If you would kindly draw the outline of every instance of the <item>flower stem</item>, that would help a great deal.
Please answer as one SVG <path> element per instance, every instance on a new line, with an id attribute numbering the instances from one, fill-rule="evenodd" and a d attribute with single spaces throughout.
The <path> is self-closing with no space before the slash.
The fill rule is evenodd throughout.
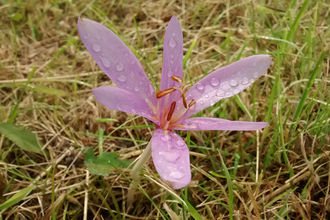
<path id="1" fill-rule="evenodd" d="M 140 181 L 139 172 L 142 167 L 147 163 L 151 156 L 151 141 L 150 141 L 140 157 L 140 158 L 133 167 L 132 170 L 132 178 L 133 180 L 129 187 L 127 197 L 128 208 L 129 207 L 133 204 L 134 199 L 134 195 L 136 187 L 135 188 L 134 184 L 138 184 Z"/>

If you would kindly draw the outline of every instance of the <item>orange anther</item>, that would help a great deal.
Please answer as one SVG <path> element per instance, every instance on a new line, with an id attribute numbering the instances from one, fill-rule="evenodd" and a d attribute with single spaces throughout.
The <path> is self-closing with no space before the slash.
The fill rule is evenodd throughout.
<path id="1" fill-rule="evenodd" d="M 173 88 L 168 88 L 170 89 L 166 89 L 161 91 L 156 92 L 156 98 L 158 99 L 175 91 L 177 89 Z"/>
<path id="2" fill-rule="evenodd" d="M 176 102 L 174 102 L 176 101 L 172 102 L 170 109 L 167 116 L 167 121 L 170 121 L 172 117 L 174 110 L 175 110 Z"/>
<path id="3" fill-rule="evenodd" d="M 172 80 L 176 81 L 177 82 L 182 83 L 182 79 L 179 77 L 175 76 L 171 76 Z"/>

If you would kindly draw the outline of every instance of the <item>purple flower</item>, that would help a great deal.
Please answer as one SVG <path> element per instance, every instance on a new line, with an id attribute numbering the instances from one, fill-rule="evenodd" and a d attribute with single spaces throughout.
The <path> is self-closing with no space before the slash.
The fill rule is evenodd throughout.
<path id="1" fill-rule="evenodd" d="M 93 93 L 98 101 L 107 108 L 135 114 L 145 117 L 155 123 L 156 129 L 151 140 L 151 153 L 155 167 L 163 181 L 167 181 L 171 183 L 174 189 L 179 189 L 188 185 L 191 180 L 190 160 L 188 147 L 182 138 L 171 130 L 233 130 L 237 131 L 258 130 L 267 126 L 267 122 L 228 121 L 224 119 L 200 117 L 188 118 L 213 105 L 223 98 L 231 97 L 250 86 L 253 82 L 265 73 L 273 59 L 268 55 L 256 55 L 245 58 L 209 74 L 194 85 L 188 90 L 182 85 L 183 57 L 183 38 L 181 28 L 177 19 L 174 15 L 169 23 L 165 34 L 163 50 L 163 66 L 161 80 L 160 91 L 156 92 L 138 60 L 122 40 L 106 27 L 94 21 L 86 19 L 78 19 L 78 30 L 84 44 L 98 65 L 119 87 L 106 86 L 93 89 Z"/>

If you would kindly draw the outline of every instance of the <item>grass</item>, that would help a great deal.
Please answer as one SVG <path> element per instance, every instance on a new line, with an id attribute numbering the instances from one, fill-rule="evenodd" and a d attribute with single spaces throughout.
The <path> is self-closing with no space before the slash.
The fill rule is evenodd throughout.
<path id="1" fill-rule="evenodd" d="M 0 122 L 12 122 L 37 134 L 44 154 L 31 153 L 23 150 L 3 136 L 0 137 L 0 219 L 173 219 L 177 216 L 186 219 L 325 219 L 330 218 L 329 182 L 330 122 L 330 76 L 329 72 L 330 30 L 330 5 L 327 0 L 227 1 L 93 1 L 89 3 L 82 1 L 2 1 L 0 8 L 1 39 L 0 60 Z M 225 99 L 200 113 L 199 116 L 216 117 L 232 120 L 259 121 L 269 121 L 269 126 L 258 132 L 196 131 L 179 133 L 187 143 L 191 153 L 192 182 L 188 187 L 172 192 L 160 179 L 151 160 L 140 173 L 141 183 L 135 197 L 134 207 L 126 208 L 127 189 L 130 183 L 130 169 L 116 169 L 107 177 L 96 176 L 89 173 L 83 162 L 85 148 L 94 148 L 96 152 L 118 152 L 122 158 L 136 159 L 149 140 L 154 129 L 152 123 L 140 117 L 107 109 L 100 105 L 91 93 L 91 89 L 103 85 L 113 84 L 98 67 L 82 44 L 77 31 L 77 18 L 81 16 L 100 22 L 112 29 L 132 50 L 142 64 L 154 86 L 158 89 L 162 64 L 162 43 L 166 26 L 172 15 L 176 15 L 181 23 L 184 37 L 184 82 L 194 83 L 214 70 L 247 56 L 255 54 L 268 54 L 273 56 L 273 61 L 267 73 L 246 90 L 235 97 Z"/>

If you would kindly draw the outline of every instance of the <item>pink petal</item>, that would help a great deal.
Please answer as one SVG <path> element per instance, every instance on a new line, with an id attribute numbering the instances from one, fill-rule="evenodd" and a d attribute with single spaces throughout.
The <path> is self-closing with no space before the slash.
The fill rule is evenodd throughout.
<path id="1" fill-rule="evenodd" d="M 111 109 L 139 115 L 144 117 L 156 123 L 158 123 L 153 119 L 154 113 L 146 102 L 138 96 L 124 89 L 112 86 L 105 86 L 103 87 L 99 87 L 92 90 L 93 93 L 96 99 L 104 106 Z"/>
<path id="2" fill-rule="evenodd" d="M 191 109 L 188 110 L 187 118 L 203 110 L 208 107 L 213 105 L 220 100 L 224 98 L 230 97 L 242 91 L 248 87 L 257 79 L 265 73 L 269 66 L 271 62 L 272 58 L 268 55 L 255 55 L 240 60 L 236 62 L 215 71 L 211 73 L 198 82 L 189 89 L 186 94 L 188 104 L 192 98 L 197 102 Z"/>
<path id="3" fill-rule="evenodd" d="M 165 182 L 169 181 L 172 185 L 174 189 L 178 189 L 182 188 L 186 186 L 190 183 L 191 179 L 190 160 L 188 147 L 181 137 L 177 134 L 173 132 L 169 131 L 165 131 L 161 129 L 156 129 L 151 140 L 152 156 L 155 167 L 161 178 Z"/>
<path id="4" fill-rule="evenodd" d="M 161 80 L 160 90 L 171 88 L 175 86 L 180 88 L 180 83 L 176 82 L 171 79 L 171 76 L 176 76 L 182 78 L 183 64 L 183 37 L 179 21 L 177 19 L 174 15 L 170 21 L 167 27 L 164 39 L 163 54 L 163 66 Z M 178 90 L 167 96 L 169 100 L 165 106 L 168 106 L 174 101 L 180 97 L 180 93 Z M 162 98 L 162 101 L 166 99 Z M 165 103 L 162 104 L 165 105 Z"/>
<path id="5" fill-rule="evenodd" d="M 78 18 L 78 31 L 85 46 L 92 56 L 95 61 L 102 70 L 121 88 L 131 92 L 142 98 L 148 98 L 155 105 L 155 92 L 140 63 L 136 57 L 120 38 L 107 28 L 99 23 L 88 19 Z"/>
<path id="6" fill-rule="evenodd" d="M 181 124 L 183 125 L 178 127 L 174 127 L 171 129 L 178 130 L 218 130 L 239 131 L 248 131 L 259 130 L 267 126 L 269 122 L 258 122 L 236 121 L 232 121 L 223 119 L 215 118 L 200 117 L 197 117 L 193 118 L 188 118 L 184 120 Z"/>

